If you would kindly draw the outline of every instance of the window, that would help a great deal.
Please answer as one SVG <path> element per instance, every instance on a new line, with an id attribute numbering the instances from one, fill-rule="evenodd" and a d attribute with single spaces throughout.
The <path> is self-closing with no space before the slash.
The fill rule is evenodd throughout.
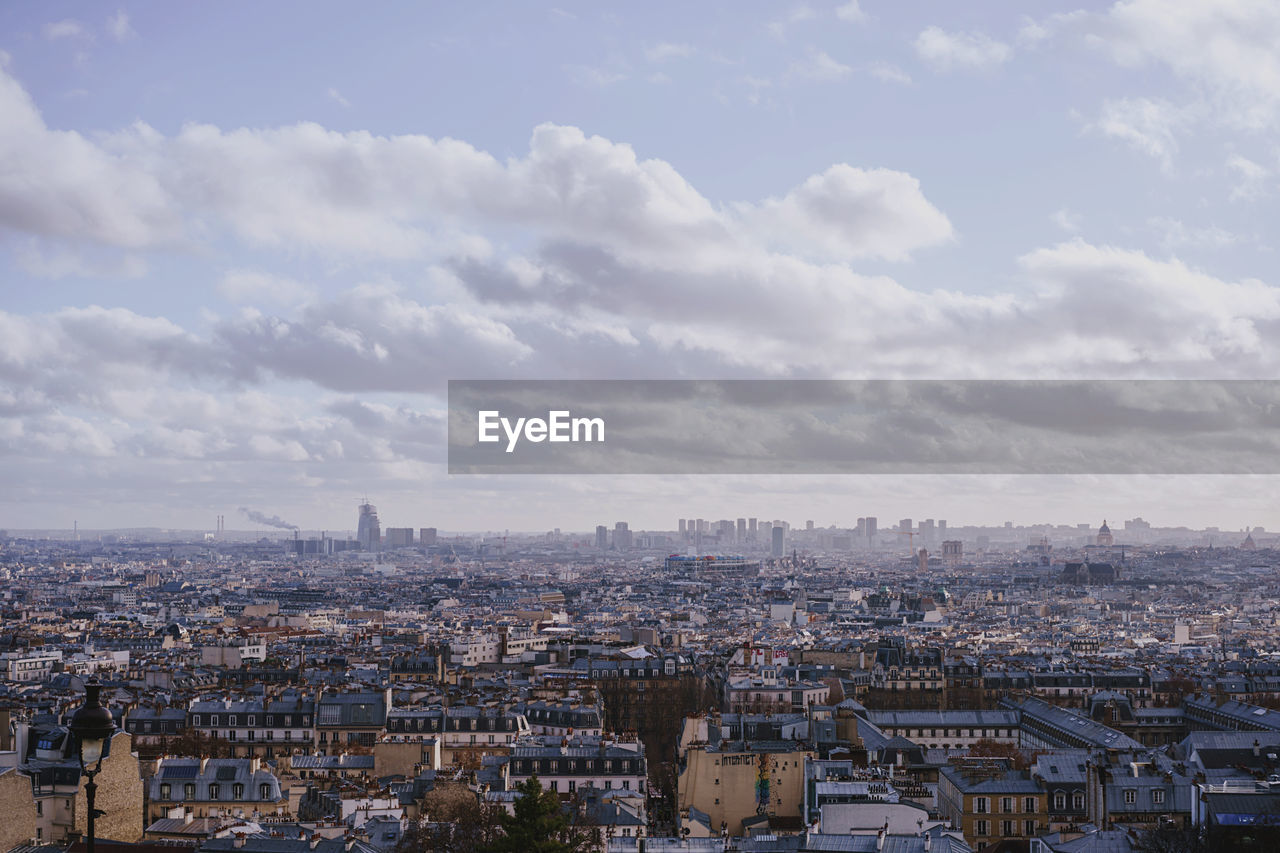
<path id="1" fill-rule="evenodd" d="M 1005 820 L 1001 822 L 1001 835 L 1006 838 L 1016 836 L 1016 821 L 1010 820 Z"/>
<path id="2" fill-rule="evenodd" d="M 214 714 L 216 715 L 211 715 L 210 720 L 210 726 L 215 727 L 219 725 L 218 719 L 218 715 Z"/>
<path id="3" fill-rule="evenodd" d="M 1074 810 L 1078 812 L 1084 810 L 1084 794 L 1081 792 L 1076 792 L 1073 796 L 1072 802 Z"/>
<path id="4" fill-rule="evenodd" d="M 184 800 L 194 800 L 196 787 L 194 783 L 186 783 L 184 786 Z"/>
<path id="5" fill-rule="evenodd" d="M 1024 830 L 1023 835 L 1028 836 L 1032 836 L 1036 835 L 1037 829 L 1036 820 L 1029 819 L 1024 821 Z"/>
<path id="6" fill-rule="evenodd" d="M 989 822 L 986 820 L 977 820 L 975 823 L 975 834 L 980 837 L 987 836 L 990 834 L 989 829 Z"/>
<path id="7" fill-rule="evenodd" d="M 209 784 L 209 797 L 211 800 L 215 800 L 219 799 L 220 786 L 217 783 Z"/>
<path id="8" fill-rule="evenodd" d="M 1136 803 L 1136 789 L 1124 789 L 1123 796 L 1125 805 L 1131 805 Z"/>
<path id="9" fill-rule="evenodd" d="M 1035 813 L 1037 810 L 1037 802 L 1035 797 L 1024 797 L 1024 806 L 1023 811 L 1026 813 Z"/>
<path id="10" fill-rule="evenodd" d="M 234 714 L 229 716 L 229 720 L 228 725 L 233 726 L 237 726 L 237 718 Z"/>
<path id="11" fill-rule="evenodd" d="M 1008 797 L 1003 797 L 1001 800 L 1001 804 L 1000 811 L 1003 813 L 1010 813 L 1014 812 L 1015 808 L 1013 804 L 1014 802 L 1014 798 Z"/>
<path id="12" fill-rule="evenodd" d="M 1152 800 L 1155 805 L 1163 804 L 1165 800 L 1165 790 L 1157 788 L 1152 790 Z"/>
<path id="13" fill-rule="evenodd" d="M 37 816 L 43 816 L 43 801 L 37 799 L 36 804 L 36 808 Z"/>
<path id="14" fill-rule="evenodd" d="M 160 800 L 169 800 L 171 796 L 171 786 L 167 783 L 162 783 L 160 787 Z"/>
<path id="15" fill-rule="evenodd" d="M 232 786 L 233 799 L 242 801 L 244 793 L 244 785 L 241 783 L 234 783 Z"/>
<path id="16" fill-rule="evenodd" d="M 1061 792 L 1057 792 L 1054 796 L 1054 809 L 1057 811 L 1063 811 L 1066 807 L 1066 798 L 1065 794 Z"/>
<path id="17" fill-rule="evenodd" d="M 259 800 L 266 801 L 271 798 L 271 787 L 269 783 L 262 783 L 260 786 L 260 795 Z"/>
<path id="18" fill-rule="evenodd" d="M 985 797 L 977 797 L 974 801 L 974 812 L 978 814 L 985 814 L 989 812 L 989 800 Z M 987 833 L 979 833 L 984 835 Z"/>

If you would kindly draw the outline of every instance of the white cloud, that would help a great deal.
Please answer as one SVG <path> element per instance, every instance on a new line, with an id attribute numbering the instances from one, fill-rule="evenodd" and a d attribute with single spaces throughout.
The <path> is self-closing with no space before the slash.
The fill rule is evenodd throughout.
<path id="1" fill-rule="evenodd" d="M 300 305 L 310 301 L 315 295 L 314 289 L 294 279 L 257 270 L 235 269 L 225 273 L 218 285 L 218 291 L 226 298 L 234 302 L 243 303 L 281 305 Z"/>
<path id="2" fill-rule="evenodd" d="M 694 51 L 693 47 L 685 43 L 662 42 L 644 49 L 644 55 L 650 62 L 661 63 L 674 59 L 687 58 L 693 55 Z"/>
<path id="3" fill-rule="evenodd" d="M 924 197 L 917 180 L 906 173 L 885 169 L 863 170 L 842 163 L 812 177 L 782 198 L 770 199 L 757 205 L 740 205 L 736 212 L 756 238 L 779 249 L 836 260 L 875 257 L 891 260 L 905 260 L 913 250 L 948 242 L 954 236 L 950 220 Z"/>
<path id="4" fill-rule="evenodd" d="M 1135 149 L 1155 159 L 1166 172 L 1172 169 L 1174 156 L 1178 148 L 1176 131 L 1187 123 L 1189 115 L 1187 111 L 1167 101 L 1142 98 L 1123 98 L 1105 100 L 1098 118 L 1089 126 L 1093 130 L 1125 142 Z"/>
<path id="5" fill-rule="evenodd" d="M 1238 154 L 1233 154 L 1228 159 L 1226 164 L 1229 171 L 1235 174 L 1237 179 L 1230 194 L 1230 201 L 1253 200 L 1263 195 L 1266 190 L 1266 182 L 1273 174 L 1271 170 L 1264 166 Z"/>
<path id="6" fill-rule="evenodd" d="M 919 34 L 913 44 L 918 56 L 936 69 L 942 71 L 971 68 L 976 69 L 990 68 L 1004 63 L 1012 57 L 1012 51 L 1009 46 L 980 32 L 947 32 L 936 26 L 930 26 Z"/>
<path id="7" fill-rule="evenodd" d="M 866 19 L 866 13 L 861 9 L 859 0 L 850 0 L 837 7 L 835 11 L 836 16 L 841 20 L 852 23 L 858 23 Z"/>
<path id="8" fill-rule="evenodd" d="M 771 22 L 767 25 L 767 29 L 774 38 L 782 39 L 786 37 L 788 29 L 795 24 L 815 19 L 816 15 L 812 8 L 806 3 L 801 3 L 792 7 L 785 17 Z"/>
<path id="9" fill-rule="evenodd" d="M 1121 97 L 1121 99 L 1108 99 L 1102 102 L 1102 109 L 1089 128 L 1123 142 L 1154 159 L 1166 173 L 1174 168 L 1174 156 L 1178 150 L 1178 130 L 1190 121 L 1190 111 L 1165 100 L 1153 100 L 1146 97 Z"/>
<path id="10" fill-rule="evenodd" d="M 340 91 L 333 87 L 330 87 L 327 92 L 328 97 L 344 108 L 349 108 L 351 105 L 350 101 L 342 95 Z"/>
<path id="11" fill-rule="evenodd" d="M 1071 233 L 1075 233 L 1080 230 L 1082 219 L 1080 215 L 1073 213 L 1064 207 L 1052 213 L 1051 219 L 1055 224 L 1064 231 Z"/>
<path id="12" fill-rule="evenodd" d="M 897 66 L 886 62 L 874 62 L 870 68 L 870 75 L 883 82 L 907 85 L 912 82 L 911 75 Z"/>
<path id="13" fill-rule="evenodd" d="M 627 79 L 628 75 L 620 71 L 598 67 L 578 65 L 569 65 L 564 67 L 571 80 L 578 85 L 591 88 L 605 88 Z"/>
<path id="14" fill-rule="evenodd" d="M 789 72 L 791 76 L 822 81 L 828 81 L 840 79 L 849 75 L 853 71 L 850 67 L 834 59 L 825 52 L 816 48 L 810 48 L 804 60 L 798 60 L 791 65 Z"/>
<path id="15" fill-rule="evenodd" d="M 1170 217 L 1153 217 L 1148 220 L 1148 225 L 1159 237 L 1161 246 L 1172 252 L 1189 249 L 1221 249 L 1239 243 L 1242 237 L 1217 226 L 1188 226 L 1178 219 Z"/>
<path id="16" fill-rule="evenodd" d="M 148 272 L 148 264 L 144 258 L 134 253 L 121 254 L 90 247 L 80 250 L 61 245 L 49 244 L 32 237 L 14 248 L 17 265 L 29 274 L 38 278 L 59 279 L 68 277 L 83 278 L 140 278 Z"/>
<path id="17" fill-rule="evenodd" d="M 126 41 L 136 36 L 137 34 L 130 22 L 129 16 L 122 10 L 118 10 L 115 14 L 108 18 L 107 26 L 108 33 L 117 41 L 121 42 Z"/>
<path id="18" fill-rule="evenodd" d="M 1280 6 L 1267 0 L 1227 0 L 1207 3 L 1200 0 L 1120 0 L 1103 12 L 1079 11 L 1052 16 L 1035 26 L 1043 33 L 1072 35 L 1104 50 L 1118 64 L 1125 67 L 1162 66 L 1194 87 L 1194 99 L 1208 98 L 1214 106 L 1213 119 L 1228 126 L 1247 129 L 1274 128 L 1280 115 L 1280 55 L 1274 47 L 1280 40 Z"/>
<path id="19" fill-rule="evenodd" d="M 64 19 L 59 21 L 47 23 L 43 28 L 44 37 L 50 41 L 62 39 L 87 37 L 89 34 L 83 23 L 74 19 Z"/>

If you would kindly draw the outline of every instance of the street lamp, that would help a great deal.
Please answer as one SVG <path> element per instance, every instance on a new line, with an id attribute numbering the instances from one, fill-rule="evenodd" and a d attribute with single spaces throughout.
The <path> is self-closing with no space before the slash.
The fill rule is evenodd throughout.
<path id="1" fill-rule="evenodd" d="M 101 767 L 101 763 L 106 746 L 116 729 L 110 710 L 101 705 L 99 698 L 101 685 L 95 677 L 85 684 L 86 700 L 84 705 L 75 712 L 69 725 L 81 770 L 88 780 L 85 786 L 87 806 L 87 853 L 94 853 L 95 839 L 95 818 L 103 813 L 95 809 L 96 784 L 94 780 Z"/>

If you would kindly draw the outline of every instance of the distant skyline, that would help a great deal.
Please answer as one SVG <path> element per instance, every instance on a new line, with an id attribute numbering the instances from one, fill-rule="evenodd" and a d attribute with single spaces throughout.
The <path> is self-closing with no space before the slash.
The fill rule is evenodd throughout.
<path id="1" fill-rule="evenodd" d="M 926 514 L 950 519 L 1145 518 L 1159 525 L 1280 528 L 1277 477 L 449 477 L 444 470 L 444 383 L 451 378 L 1275 378 L 1280 372 L 1280 274 L 1268 224 L 1280 220 L 1280 4 L 1170 0 L 1075 3 L 719 2 L 692 4 L 381 4 L 357 10 L 337 2 L 177 5 L 156 2 L 5 4 L 0 16 L 0 528 L 206 527 L 244 505 L 307 527 L 349 528 L 366 492 L 393 525 L 452 529 L 590 527 L 623 519 L 649 528 L 699 505 L 702 517 L 737 517 L 750 503 L 792 520 Z"/>

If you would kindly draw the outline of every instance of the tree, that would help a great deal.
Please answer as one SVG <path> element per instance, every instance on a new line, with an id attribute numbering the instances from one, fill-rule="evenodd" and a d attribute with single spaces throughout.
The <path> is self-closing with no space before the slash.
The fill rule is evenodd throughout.
<path id="1" fill-rule="evenodd" d="M 535 775 L 514 788 L 518 795 L 514 805 L 514 814 L 500 816 L 499 822 L 503 835 L 484 849 L 492 853 L 578 853 L 589 849 L 593 836 L 585 827 L 575 826 L 562 808 L 558 795 L 551 791 L 545 791 Z"/>
<path id="2" fill-rule="evenodd" d="M 1139 853 L 1209 853 L 1211 848 L 1196 830 L 1192 829 L 1170 829 L 1149 830 L 1140 835 L 1135 849 Z"/>
<path id="3" fill-rule="evenodd" d="M 1013 769 L 1022 770 L 1030 766 L 1025 754 L 1015 745 L 1001 742 L 988 738 L 983 738 L 974 742 L 967 751 L 970 757 L 981 758 L 985 757 L 1010 759 Z"/>
<path id="4" fill-rule="evenodd" d="M 165 741 L 164 750 L 170 755 L 213 758 L 234 757 L 234 747 L 228 740 L 208 734 L 198 729 L 188 728 L 181 733 Z"/>
<path id="5" fill-rule="evenodd" d="M 424 795 L 422 803 L 423 818 L 409 827 L 396 849 L 396 853 L 435 853 L 439 851 L 456 851 L 460 853 L 478 853 L 497 840 L 501 808 L 483 803 L 468 786 L 457 783 L 443 783 Z"/>

